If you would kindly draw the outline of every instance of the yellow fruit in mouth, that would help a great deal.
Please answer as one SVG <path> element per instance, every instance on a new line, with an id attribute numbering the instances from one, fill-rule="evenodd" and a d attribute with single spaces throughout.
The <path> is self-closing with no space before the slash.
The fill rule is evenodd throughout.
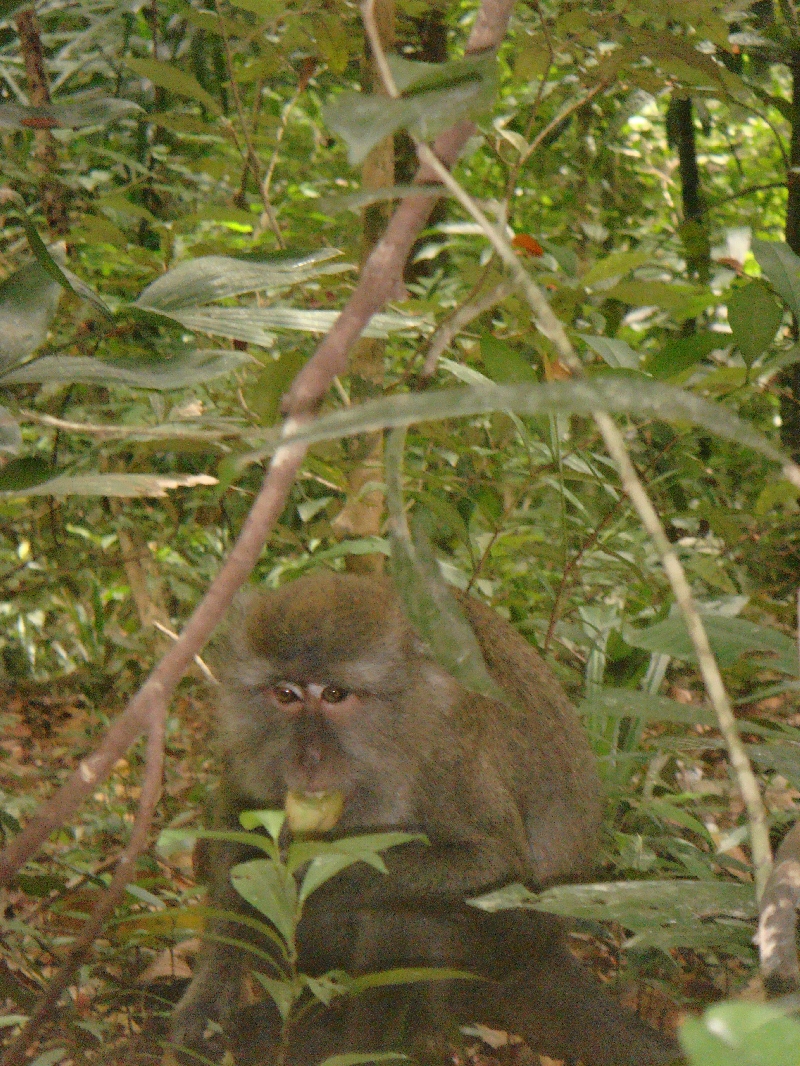
<path id="1" fill-rule="evenodd" d="M 334 828 L 340 819 L 344 808 L 344 794 L 338 791 L 307 793 L 289 790 L 285 802 L 285 810 L 288 824 L 292 834 L 303 835 L 325 833 Z"/>

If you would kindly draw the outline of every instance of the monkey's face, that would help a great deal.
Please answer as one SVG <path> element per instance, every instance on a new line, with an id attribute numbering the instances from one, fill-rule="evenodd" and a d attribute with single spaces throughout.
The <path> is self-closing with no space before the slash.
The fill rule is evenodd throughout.
<path id="1" fill-rule="evenodd" d="M 341 829 L 408 823 L 415 773 L 425 741 L 416 718 L 419 707 L 432 701 L 431 662 L 425 657 L 388 584 L 334 575 L 329 583 L 317 577 L 310 585 L 301 579 L 277 592 L 251 595 L 229 637 L 229 655 L 222 672 L 219 724 L 229 782 L 254 806 L 285 806 L 287 795 L 313 796 L 341 794 Z"/>

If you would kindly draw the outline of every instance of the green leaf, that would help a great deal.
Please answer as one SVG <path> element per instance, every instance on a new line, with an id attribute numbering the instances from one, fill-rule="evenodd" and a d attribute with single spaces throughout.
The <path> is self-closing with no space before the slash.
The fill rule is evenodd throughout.
<path id="1" fill-rule="evenodd" d="M 401 199 L 406 196 L 432 195 L 437 197 L 448 196 L 448 191 L 441 185 L 432 184 L 428 185 L 401 185 L 372 190 L 368 189 L 353 193 L 324 196 L 316 200 L 315 208 L 322 213 L 332 215 L 347 210 L 358 213 L 365 207 L 384 201 Z"/>
<path id="2" fill-rule="evenodd" d="M 489 378 L 499 384 L 512 384 L 538 381 L 538 374 L 532 364 L 507 342 L 485 335 L 480 338 L 481 358 Z"/>
<path id="3" fill-rule="evenodd" d="M 587 885 L 558 886 L 537 894 L 520 885 L 513 885 L 468 901 L 471 905 L 491 913 L 515 907 L 525 907 L 571 917 L 599 921 L 617 921 L 626 928 L 635 931 L 664 926 L 677 922 L 696 924 L 720 915 L 749 921 L 756 916 L 757 908 L 752 886 L 720 881 L 674 881 L 615 882 Z"/>
<path id="4" fill-rule="evenodd" d="M 352 981 L 349 976 L 340 971 L 331 971 L 318 978 L 311 977 L 304 974 L 300 976 L 302 982 L 317 1000 L 327 1006 L 338 996 L 349 994 L 352 988 Z"/>
<path id="5" fill-rule="evenodd" d="M 399 129 L 406 128 L 419 139 L 428 141 L 457 122 L 476 117 L 491 107 L 495 91 L 496 61 L 493 56 L 459 60 L 444 64 L 418 64 L 392 56 L 392 66 L 399 88 L 408 88 L 410 93 L 395 100 L 382 95 L 345 92 L 323 108 L 323 118 L 327 125 L 346 142 L 350 164 L 355 166 L 362 162 L 372 147 Z"/>
<path id="6" fill-rule="evenodd" d="M 59 261 L 64 255 L 63 247 L 58 245 L 48 248 L 41 238 L 24 205 L 15 203 L 17 216 L 23 225 L 30 248 L 42 268 L 57 282 L 91 304 L 106 317 L 113 317 L 111 310 L 96 292 Z"/>
<path id="7" fill-rule="evenodd" d="M 162 830 L 156 846 L 168 853 L 173 850 L 185 850 L 193 845 L 197 839 L 217 840 L 256 848 L 271 854 L 274 850 L 274 844 L 269 838 L 258 832 L 246 832 L 230 830 L 185 829 L 184 828 Z"/>
<path id="8" fill-rule="evenodd" d="M 641 362 L 640 353 L 636 352 L 625 340 L 580 334 L 581 339 L 595 351 L 609 367 L 638 370 Z"/>
<path id="9" fill-rule="evenodd" d="M 358 856 L 344 854 L 340 852 L 316 857 L 310 863 L 302 881 L 298 896 L 299 902 L 303 902 L 319 887 L 359 860 Z"/>
<path id="10" fill-rule="evenodd" d="M 798 653 L 796 644 L 790 637 L 776 630 L 761 626 L 741 618 L 704 613 L 702 617 L 713 650 L 722 667 L 732 666 L 742 655 L 754 652 L 768 657 L 766 665 L 781 672 L 798 675 Z M 627 644 L 683 660 L 697 661 L 684 619 L 676 612 L 660 622 L 645 629 L 624 628 L 623 638 Z"/>
<path id="11" fill-rule="evenodd" d="M 800 259 L 785 242 L 752 239 L 752 251 L 764 275 L 795 316 L 800 317 Z"/>
<path id="12" fill-rule="evenodd" d="M 366 862 L 384 874 L 387 870 L 380 853 L 390 848 L 416 841 L 427 843 L 427 839 L 423 834 L 398 831 L 364 834 L 331 842 L 311 839 L 305 840 L 293 840 L 289 847 L 286 859 L 286 869 L 293 874 L 307 864 L 309 868 L 302 884 L 300 897 L 303 901 L 318 887 L 341 870 L 358 861 Z"/>
<path id="13" fill-rule="evenodd" d="M 608 299 L 614 299 L 633 306 L 654 306 L 669 311 L 679 321 L 697 314 L 706 306 L 718 302 L 718 298 L 710 291 L 694 286 L 672 282 L 649 281 L 621 282 L 602 293 Z"/>
<path id="14" fill-rule="evenodd" d="M 374 988 L 441 980 L 481 980 L 478 975 L 465 971 L 443 967 L 403 967 L 362 975 L 352 978 L 352 991 L 357 993 Z"/>
<path id="15" fill-rule="evenodd" d="M 277 257 L 265 260 L 243 259 L 216 255 L 202 256 L 180 262 L 145 288 L 135 302 L 135 306 L 154 311 L 175 312 L 213 301 L 252 292 L 278 292 L 321 276 L 338 273 L 352 269 L 348 263 L 329 263 L 342 254 L 335 249 L 323 249 L 295 258 Z"/>
<path id="16" fill-rule="evenodd" d="M 661 351 L 647 354 L 642 369 L 656 378 L 669 378 L 698 363 L 712 351 L 727 346 L 727 336 L 719 334 L 700 333 L 668 343 Z"/>
<path id="17" fill-rule="evenodd" d="M 368 1053 L 352 1052 L 336 1054 L 325 1059 L 319 1066 L 365 1066 L 365 1064 L 398 1061 L 407 1061 L 410 1056 L 395 1052 L 384 1052 Z"/>
<path id="18" fill-rule="evenodd" d="M 580 702 L 577 709 L 582 716 L 636 717 L 646 722 L 656 722 L 661 721 L 692 725 L 717 726 L 718 722 L 716 715 L 710 708 L 693 705 L 682 704 L 664 697 L 640 690 L 603 688 L 596 691 Z"/>
<path id="19" fill-rule="evenodd" d="M 751 449 L 782 465 L 786 460 L 783 453 L 749 424 L 719 404 L 713 404 L 692 393 L 664 383 L 638 378 L 634 381 L 608 376 L 584 381 L 572 380 L 533 385 L 501 386 L 473 386 L 442 389 L 422 394 L 387 397 L 334 412 L 302 427 L 281 442 L 298 441 L 315 442 L 387 428 L 406 426 L 420 422 L 471 416 L 492 411 L 511 411 L 532 416 L 547 414 L 577 414 L 588 417 L 597 410 L 648 418 L 685 421 L 700 426 L 722 438 Z M 252 458 L 260 458 L 262 453 L 254 452 Z"/>
<path id="20" fill-rule="evenodd" d="M 231 882 L 238 893 L 272 923 L 287 943 L 292 943 L 295 935 L 297 894 L 294 879 L 282 866 L 268 859 L 254 859 L 235 865 L 231 871 Z"/>
<path id="21" fill-rule="evenodd" d="M 207 307 L 170 312 L 157 312 L 138 303 L 141 309 L 161 314 L 180 323 L 188 329 L 217 336 L 222 336 L 270 348 L 275 341 L 274 329 L 291 330 L 310 333 L 328 333 L 339 316 L 339 311 L 313 310 L 291 307 Z M 430 321 L 426 318 L 389 312 L 373 315 L 361 336 L 385 339 L 391 334 L 402 331 L 422 332 L 430 328 Z"/>
<path id="22" fill-rule="evenodd" d="M 749 744 L 747 748 L 748 754 L 755 765 L 762 770 L 770 770 L 778 773 L 785 778 L 790 785 L 795 788 L 800 788 L 800 744 L 787 741 L 768 744 Z"/>
<path id="23" fill-rule="evenodd" d="M 258 415 L 262 425 L 272 425 L 280 419 L 280 403 L 283 396 L 300 370 L 307 363 L 308 355 L 298 350 L 291 350 L 281 354 L 277 360 L 267 359 L 257 377 L 249 382 L 243 391 L 248 408 Z"/>
<path id="24" fill-rule="evenodd" d="M 416 522 L 413 539 L 405 520 L 402 492 L 402 457 L 405 434 L 395 431 L 388 439 L 385 456 L 387 505 L 390 517 L 391 572 L 410 620 L 419 636 L 426 642 L 435 660 L 457 680 L 470 690 L 503 701 L 504 695 L 486 668 L 478 641 L 461 608 L 443 578 L 426 535 Z"/>
<path id="25" fill-rule="evenodd" d="M 2 384 L 49 383 L 120 385 L 161 391 L 188 388 L 235 371 L 246 364 L 253 365 L 254 359 L 246 353 L 226 350 L 192 348 L 173 352 L 165 351 L 163 361 L 138 361 L 131 359 L 109 362 L 83 356 L 47 356 L 34 360 L 2 377 Z"/>
<path id="26" fill-rule="evenodd" d="M 61 293 L 61 286 L 37 261 L 27 265 L 4 279 L 0 285 L 0 372 L 20 362 L 41 346 L 46 340 L 50 326 L 55 316 Z"/>
<path id="27" fill-rule="evenodd" d="M 153 59 L 131 57 L 124 57 L 123 62 L 140 77 L 147 79 L 157 86 L 199 102 L 215 115 L 222 115 L 222 110 L 218 102 L 200 84 L 195 77 L 165 62 Z"/>
<path id="28" fill-rule="evenodd" d="M 23 456 L 7 462 L 0 470 L 0 492 L 23 492 L 28 489 L 46 482 L 52 476 L 53 470 L 51 464 L 40 456 Z"/>
<path id="29" fill-rule="evenodd" d="M 292 981 L 288 979 L 272 978 L 258 971 L 254 971 L 253 976 L 268 994 L 275 1004 L 282 1019 L 286 1021 L 298 997 Z"/>
<path id="30" fill-rule="evenodd" d="M 19 424 L 9 409 L 0 404 L 0 453 L 14 454 L 22 448 L 22 434 Z"/>
<path id="31" fill-rule="evenodd" d="M 71 495 L 88 496 L 105 496 L 126 498 L 141 497 L 166 497 L 169 489 L 202 485 L 216 485 L 217 479 L 207 475 L 179 475 L 165 476 L 146 474 L 99 474 L 62 475 L 34 486 L 4 491 L 5 496 L 48 496 L 63 497 Z"/>
<path id="32" fill-rule="evenodd" d="M 719 1004 L 707 1010 L 702 1019 L 688 1018 L 679 1029 L 679 1040 L 692 1066 L 800 1066 L 800 1023 L 794 1017 L 787 1017 L 779 1007 L 761 1003 L 741 1001 Z"/>
<path id="33" fill-rule="evenodd" d="M 616 252 L 594 263 L 580 279 L 582 285 L 589 288 L 600 282 L 615 277 L 620 277 L 654 259 L 653 253 L 643 250 Z"/>
<path id="34" fill-rule="evenodd" d="M 272 840 L 277 843 L 287 815 L 283 810 L 256 810 L 240 812 L 239 820 L 244 829 L 253 830 L 260 827 L 266 830 Z"/>
<path id="35" fill-rule="evenodd" d="M 772 341 L 782 322 L 783 311 L 766 285 L 759 281 L 752 281 L 747 284 L 733 289 L 727 300 L 728 321 L 733 333 L 733 339 L 745 361 L 750 366 Z"/>

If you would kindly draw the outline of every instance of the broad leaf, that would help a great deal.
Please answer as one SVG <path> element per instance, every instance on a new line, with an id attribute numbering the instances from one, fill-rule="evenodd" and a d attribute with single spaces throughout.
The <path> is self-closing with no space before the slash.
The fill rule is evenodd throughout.
<path id="1" fill-rule="evenodd" d="M 720 915 L 749 921 L 755 916 L 757 909 L 752 886 L 720 881 L 673 881 L 616 882 L 587 885 L 558 886 L 537 894 L 519 885 L 513 885 L 468 901 L 473 906 L 491 913 L 515 907 L 526 907 L 572 917 L 600 921 L 617 921 L 626 928 L 637 931 L 677 922 L 698 923 Z"/>
<path id="2" fill-rule="evenodd" d="M 616 252 L 594 263 L 590 268 L 580 279 L 582 285 L 589 288 L 600 282 L 616 277 L 621 277 L 655 258 L 653 253 L 643 250 Z"/>
<path id="3" fill-rule="evenodd" d="M 162 391 L 187 388 L 232 372 L 245 364 L 253 365 L 254 361 L 246 352 L 210 349 L 192 349 L 166 353 L 163 362 L 126 360 L 112 363 L 84 356 L 47 356 L 30 362 L 6 375 L 1 382 L 9 384 L 64 382 L 69 383 L 119 385 Z"/>
<path id="4" fill-rule="evenodd" d="M 407 93 L 394 100 L 378 94 L 368 95 L 356 92 L 344 92 L 323 109 L 323 117 L 327 125 L 347 143 L 350 165 L 358 165 L 375 145 L 399 129 L 406 128 L 419 139 L 427 141 L 459 121 L 477 116 L 491 107 L 495 89 L 496 60 L 492 56 L 459 60 L 444 64 L 418 64 L 392 57 L 393 72 L 401 91 L 406 87 Z"/>
<path id="5" fill-rule="evenodd" d="M 518 351 L 505 341 L 487 335 L 480 338 L 480 346 L 481 358 L 489 378 L 499 384 L 533 383 L 538 381 L 538 374 L 531 362 L 523 357 Z"/>
<path id="6" fill-rule="evenodd" d="M 495 699 L 505 700 L 502 691 L 487 670 L 479 643 L 458 602 L 442 576 L 426 534 L 417 522 L 412 538 L 405 519 L 402 491 L 402 456 L 405 434 L 395 430 L 390 436 L 386 449 L 386 496 L 390 520 L 391 572 L 409 618 L 418 635 L 425 641 L 435 660 L 457 680 L 469 689 Z"/>
<path id="7" fill-rule="evenodd" d="M 190 308 L 174 312 L 158 312 L 191 330 L 244 341 L 268 348 L 274 344 L 275 336 L 272 330 L 279 329 L 313 333 L 328 333 L 339 316 L 339 311 L 312 310 L 290 307 L 208 307 Z M 429 320 L 420 317 L 387 312 L 374 315 L 361 334 L 366 337 L 386 338 L 392 333 L 403 331 L 421 332 L 430 328 Z M 142 310 L 155 310 L 139 305 Z"/>
<path id="8" fill-rule="evenodd" d="M 663 721 L 716 727 L 718 723 L 716 715 L 710 708 L 694 705 L 682 704 L 664 697 L 640 690 L 602 688 L 595 691 L 578 705 L 578 712 L 585 717 L 595 715 L 616 717 L 635 717 L 647 722 Z"/>
<path id="9" fill-rule="evenodd" d="M 733 289 L 727 300 L 728 322 L 732 330 L 734 342 L 748 365 L 752 364 L 755 359 L 764 351 L 774 338 L 783 318 L 783 310 L 767 287 L 761 281 L 752 281 L 747 284 Z"/>
<path id="10" fill-rule="evenodd" d="M 764 275 L 795 316 L 800 317 L 800 259 L 785 242 L 752 239 L 752 251 Z"/>
<path id="11" fill-rule="evenodd" d="M 61 286 L 37 261 L 23 267 L 0 282 L 0 372 L 22 361 L 46 342 L 49 328 L 55 316 L 61 292 Z"/>
<path id="12" fill-rule="evenodd" d="M 712 648 L 722 667 L 732 666 L 741 655 L 752 653 L 769 656 L 766 663 L 770 668 L 794 675 L 798 675 L 798 650 L 795 641 L 777 630 L 761 626 L 741 618 L 733 618 L 715 614 L 703 613 L 703 620 Z M 684 660 L 696 661 L 695 652 L 683 617 L 676 612 L 668 618 L 645 629 L 624 628 L 623 638 L 629 645 Z"/>
<path id="13" fill-rule="evenodd" d="M 708 1009 L 701 1019 L 689 1018 L 684 1022 L 678 1033 L 681 1044 L 689 1059 L 691 1066 L 800 1066 L 800 1023 L 796 1018 L 786 1015 L 779 1007 L 757 1002 L 738 1001 L 718 1004 Z"/>
<path id="14" fill-rule="evenodd" d="M 640 354 L 633 349 L 626 341 L 614 338 L 609 338 L 580 334 L 581 338 L 611 367 L 635 370 L 639 369 L 641 361 Z"/>
<path id="15" fill-rule="evenodd" d="M 235 889 L 242 897 L 271 922 L 287 943 L 292 943 L 295 931 L 296 886 L 293 878 L 284 868 L 268 859 L 254 859 L 235 865 L 231 871 L 231 881 Z"/>
<path id="16" fill-rule="evenodd" d="M 683 338 L 668 344 L 660 351 L 647 354 L 643 364 L 644 371 L 657 378 L 668 378 L 680 373 L 699 362 L 714 350 L 728 346 L 728 338 L 724 335 L 708 333 L 699 333 L 692 336 Z"/>
<path id="17" fill-rule="evenodd" d="M 291 980 L 270 977 L 260 972 L 254 971 L 253 976 L 266 991 L 275 1004 L 281 1017 L 284 1021 L 288 1018 L 297 996 Z"/>
<path id="18" fill-rule="evenodd" d="M 465 971 L 443 967 L 404 967 L 389 970 L 366 974 L 352 978 L 352 988 L 355 993 L 374 988 L 418 983 L 430 981 L 453 980 L 480 980 L 478 975 Z"/>
<path id="19" fill-rule="evenodd" d="M 204 256 L 182 261 L 144 289 L 135 302 L 135 306 L 156 311 L 173 312 L 207 303 L 211 301 L 257 291 L 280 291 L 322 275 L 337 273 L 351 269 L 348 263 L 329 263 L 331 259 L 337 258 L 342 254 L 334 249 L 323 249 L 301 257 L 262 260 L 237 258 L 215 255 Z"/>
<path id="20" fill-rule="evenodd" d="M 203 88 L 194 76 L 168 63 L 153 59 L 127 56 L 122 61 L 138 75 L 149 80 L 155 85 L 199 102 L 215 115 L 222 115 L 222 110 L 218 101 Z"/>
<path id="21" fill-rule="evenodd" d="M 281 442 L 298 441 L 315 442 L 387 428 L 406 426 L 420 422 L 471 416 L 488 412 L 510 410 L 523 415 L 570 414 L 589 416 L 596 410 L 666 420 L 674 419 L 698 425 L 719 436 L 751 449 L 782 465 L 787 461 L 782 452 L 750 425 L 720 405 L 711 403 L 692 393 L 663 383 L 637 378 L 635 382 L 614 377 L 599 377 L 588 381 L 569 380 L 535 385 L 495 387 L 475 386 L 437 390 L 423 394 L 388 397 L 334 412 L 302 427 Z M 261 453 L 253 453 L 252 458 L 260 457 Z"/>
<path id="22" fill-rule="evenodd" d="M 126 498 L 141 497 L 166 497 L 169 489 L 217 484 L 217 479 L 207 475 L 179 475 L 165 476 L 146 474 L 99 474 L 63 475 L 30 487 L 16 490 L 9 490 L 3 495 L 64 497 L 69 495 L 92 496 L 105 496 Z"/>

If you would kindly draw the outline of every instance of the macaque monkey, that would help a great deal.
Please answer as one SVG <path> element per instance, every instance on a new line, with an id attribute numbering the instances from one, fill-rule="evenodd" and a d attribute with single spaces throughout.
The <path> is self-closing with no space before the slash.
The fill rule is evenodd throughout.
<path id="1" fill-rule="evenodd" d="M 216 717 L 222 772 L 214 825 L 238 830 L 238 814 L 246 809 L 285 808 L 289 827 L 333 837 L 390 829 L 421 831 L 430 841 L 397 846 L 385 853 L 389 876 L 357 862 L 308 899 L 299 931 L 300 971 L 314 976 L 336 968 L 354 974 L 405 966 L 447 966 L 479 974 L 481 979 L 437 981 L 381 989 L 335 1002 L 298 1026 L 287 1057 L 292 1066 L 314 1066 L 330 1053 L 406 1050 L 419 1062 L 435 1063 L 460 1025 L 479 1023 L 521 1035 L 535 1051 L 596 1066 L 637 1066 L 676 1059 L 675 1047 L 605 995 L 570 955 L 556 917 L 518 909 L 488 915 L 463 901 L 513 881 L 535 888 L 587 877 L 595 860 L 602 805 L 594 759 L 574 710 L 541 657 L 499 615 L 467 594 L 458 597 L 480 644 L 489 672 L 506 695 L 504 703 L 469 692 L 436 663 L 407 620 L 390 580 L 318 571 L 275 591 L 254 591 L 244 597 L 229 628 Z M 248 954 L 209 938 L 187 991 L 172 1016 L 171 1041 L 211 1058 L 216 1053 L 209 1020 L 227 1031 L 239 1061 L 269 1064 L 280 1025 L 270 1004 L 242 1007 Z M 248 911 L 228 881 L 231 866 L 252 856 L 243 848 L 213 841 L 203 854 L 212 907 Z M 220 921 L 211 926 L 216 936 L 243 937 L 242 927 Z"/>

